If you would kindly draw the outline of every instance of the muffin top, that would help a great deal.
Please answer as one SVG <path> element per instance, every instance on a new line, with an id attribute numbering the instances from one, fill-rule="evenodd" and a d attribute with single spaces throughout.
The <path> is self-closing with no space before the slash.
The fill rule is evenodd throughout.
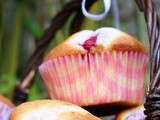
<path id="1" fill-rule="evenodd" d="M 127 51 L 140 52 L 146 54 L 147 54 L 147 52 L 146 50 L 140 42 L 133 37 L 121 31 L 114 28 L 105 27 L 107 28 L 102 28 L 98 29 L 95 31 L 88 30 L 84 30 L 74 34 L 65 41 L 58 45 L 57 47 L 53 48 L 45 58 L 45 61 L 55 58 L 64 56 L 69 55 L 83 54 L 90 53 L 95 54 L 93 53 L 98 53 L 110 51 L 123 51 L 123 52 Z"/>
<path id="2" fill-rule="evenodd" d="M 68 103 L 56 100 L 36 100 L 38 101 L 28 102 L 24 103 L 15 108 L 13 112 L 11 113 L 10 120 L 47 120 L 45 119 L 50 120 L 100 120 L 100 119 L 94 116 L 85 110 L 78 106 Z"/>

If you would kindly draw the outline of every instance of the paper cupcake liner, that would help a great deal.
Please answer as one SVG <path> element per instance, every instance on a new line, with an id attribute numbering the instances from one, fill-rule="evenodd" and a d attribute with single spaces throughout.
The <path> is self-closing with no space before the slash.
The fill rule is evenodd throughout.
<path id="1" fill-rule="evenodd" d="M 9 117 L 12 110 L 13 109 L 3 103 L 0 102 L 0 120 L 9 120 Z"/>
<path id="2" fill-rule="evenodd" d="M 147 63 L 147 55 L 135 52 L 118 52 L 112 51 L 114 52 L 109 52 L 98 54 L 75 55 L 69 56 L 61 57 L 48 61 L 41 65 L 39 69 L 43 79 L 48 89 L 49 95 L 54 99 L 58 99 L 66 101 L 83 106 L 115 102 L 124 101 L 141 104 L 143 102 L 144 94 L 143 87 L 143 83 L 145 79 Z"/>

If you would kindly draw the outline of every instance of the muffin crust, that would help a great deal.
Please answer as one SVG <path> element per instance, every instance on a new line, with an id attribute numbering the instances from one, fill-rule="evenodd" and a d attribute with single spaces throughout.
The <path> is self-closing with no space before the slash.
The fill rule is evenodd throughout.
<path id="1" fill-rule="evenodd" d="M 87 30 L 82 31 L 74 34 L 65 41 L 57 46 L 58 47 L 53 48 L 45 58 L 44 62 L 45 61 L 59 57 L 62 57 L 68 55 L 84 54 L 88 53 L 88 52 L 93 54 L 98 53 L 106 52 L 111 51 L 127 51 L 140 52 L 146 54 L 147 54 L 147 52 L 146 50 L 140 42 L 133 37 L 123 32 L 113 28 L 102 28 L 95 31 Z M 96 39 L 95 44 L 92 45 L 90 49 L 89 47 L 89 52 L 84 46 L 85 42 L 89 39 L 93 38 L 94 36 Z"/>
<path id="2" fill-rule="evenodd" d="M 100 119 L 94 116 L 85 110 L 75 105 L 68 103 L 56 100 L 36 100 L 38 101 L 28 102 L 24 103 L 19 106 L 11 113 L 10 120 L 40 120 L 38 119 L 45 120 L 76 120 L 100 120 Z"/>

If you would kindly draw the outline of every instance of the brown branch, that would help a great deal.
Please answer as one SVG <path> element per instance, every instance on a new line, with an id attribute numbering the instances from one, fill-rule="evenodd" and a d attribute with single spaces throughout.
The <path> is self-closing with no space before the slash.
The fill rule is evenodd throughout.
<path id="1" fill-rule="evenodd" d="M 70 34 L 72 34 L 80 30 L 81 28 L 81 26 L 84 20 L 84 17 L 82 13 L 81 14 L 81 10 L 78 10 L 77 14 L 75 16 L 71 22 L 70 29 Z"/>
<path id="2" fill-rule="evenodd" d="M 149 41 L 150 45 L 150 82 L 148 94 L 146 98 L 146 102 L 144 105 L 146 109 L 145 112 L 146 116 L 147 114 L 146 120 L 159 120 L 160 118 L 160 81 L 160 71 L 159 56 L 158 52 L 160 49 L 160 28 L 159 24 L 160 21 L 158 20 L 160 16 L 159 15 L 156 10 L 157 9 L 155 5 L 156 5 L 155 0 L 135 0 L 141 11 L 145 12 L 144 13 L 145 18 L 148 30 Z"/>
<path id="3" fill-rule="evenodd" d="M 70 30 L 70 34 L 72 34 L 79 31 L 81 28 L 83 22 L 85 18 L 86 17 L 82 14 L 81 7 L 80 5 L 79 8 L 79 9 L 73 19 L 71 23 Z M 97 1 L 98 0 L 88 0 L 90 1 L 86 3 L 86 8 L 89 9 L 93 3 Z"/>

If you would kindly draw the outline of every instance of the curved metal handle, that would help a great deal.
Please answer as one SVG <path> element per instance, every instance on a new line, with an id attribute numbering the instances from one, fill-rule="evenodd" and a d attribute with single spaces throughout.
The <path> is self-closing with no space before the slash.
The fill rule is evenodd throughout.
<path id="1" fill-rule="evenodd" d="M 87 16 L 86 17 L 97 21 L 100 20 L 104 19 L 107 15 L 109 10 L 110 10 L 111 6 L 111 0 L 102 0 L 104 1 L 104 5 L 105 9 L 103 13 L 101 14 L 97 14 L 97 15 L 89 13 L 86 9 L 85 6 L 86 0 L 82 0 L 82 4 L 81 5 L 83 14 L 85 15 L 83 16 Z"/>

